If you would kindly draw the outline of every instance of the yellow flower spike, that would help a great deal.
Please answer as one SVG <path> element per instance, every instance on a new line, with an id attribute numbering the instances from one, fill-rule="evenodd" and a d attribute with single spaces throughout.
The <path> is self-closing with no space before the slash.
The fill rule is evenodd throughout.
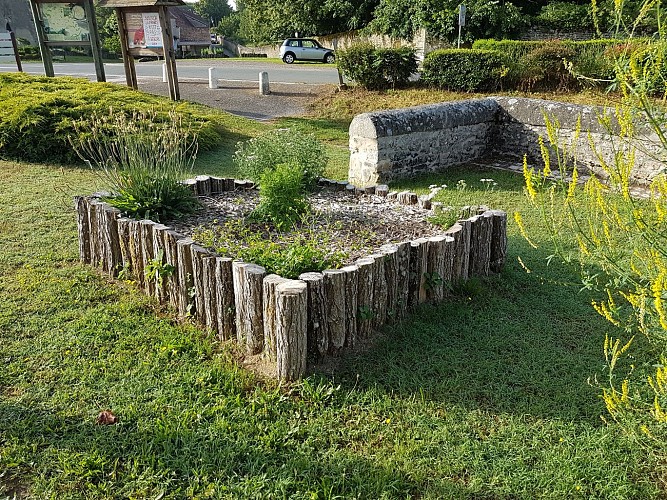
<path id="1" fill-rule="evenodd" d="M 572 173 L 572 179 L 569 184 L 568 189 L 567 196 L 567 200 L 572 200 L 574 197 L 578 179 L 578 172 L 575 165 L 575 168 Z"/>
<path id="2" fill-rule="evenodd" d="M 665 290 L 665 281 L 667 277 L 667 269 L 663 268 L 651 285 L 651 290 L 653 294 L 654 302 L 654 307 L 657 313 L 660 324 L 663 329 L 667 330 L 667 313 L 665 309 L 662 295 Z"/>
<path id="3" fill-rule="evenodd" d="M 548 149 L 544 143 L 544 140 L 542 136 L 538 136 L 538 142 L 540 150 L 544 165 L 543 174 L 545 178 L 551 174 L 550 161 L 550 154 Z"/>
<path id="4" fill-rule="evenodd" d="M 535 201 L 537 194 L 534 184 L 533 179 L 533 170 L 528 168 L 527 155 L 524 155 L 523 162 L 523 173 L 525 181 L 527 193 L 531 201 Z"/>
<path id="5" fill-rule="evenodd" d="M 520 231 L 520 233 L 524 238 L 530 245 L 534 249 L 538 248 L 536 244 L 532 242 L 527 233 L 524 226 L 522 217 L 519 212 L 514 212 L 514 219 Z"/>

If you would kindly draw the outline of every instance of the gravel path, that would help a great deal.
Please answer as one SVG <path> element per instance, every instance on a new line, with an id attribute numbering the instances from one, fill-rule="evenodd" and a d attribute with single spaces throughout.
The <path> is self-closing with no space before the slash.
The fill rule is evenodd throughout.
<path id="1" fill-rule="evenodd" d="M 181 99 L 198 103 L 226 111 L 233 114 L 261 121 L 266 121 L 281 117 L 302 115 L 306 113 L 307 105 L 330 86 L 329 85 L 270 83 L 270 95 L 260 95 L 258 83 L 220 80 L 220 89 L 209 89 L 207 80 L 185 80 L 179 81 L 179 87 Z M 140 90 L 159 95 L 169 96 L 167 84 L 155 79 L 140 79 L 138 85 Z"/>

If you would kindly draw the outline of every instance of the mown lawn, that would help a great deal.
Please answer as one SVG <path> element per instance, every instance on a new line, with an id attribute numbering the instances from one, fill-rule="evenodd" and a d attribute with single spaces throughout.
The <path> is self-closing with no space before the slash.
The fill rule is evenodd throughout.
<path id="1" fill-rule="evenodd" d="M 281 387 L 241 369 L 234 346 L 222 344 L 194 326 L 176 324 L 170 315 L 127 284 L 111 283 L 97 272 L 79 264 L 71 196 L 99 188 L 89 170 L 0 161 L 0 473 L 0 496 L 49 498 L 657 498 L 664 495 L 665 463 L 630 442 L 616 425 L 603 422 L 605 412 L 595 380 L 604 376 L 603 339 L 611 327 L 591 310 L 589 293 L 580 291 L 576 271 L 547 261 L 548 250 L 529 248 L 511 221 L 508 264 L 501 275 L 468 283 L 441 307 L 423 306 L 402 324 L 384 329 L 372 349 L 344 360 L 335 374 L 313 374 L 301 384 Z M 457 205 L 483 202 L 531 218 L 520 178 L 509 172 L 459 170 L 398 186 L 423 190 L 430 184 L 447 184 L 441 199 Z M 233 173 L 229 161 L 215 161 L 215 155 L 200 161 L 197 173 Z M 96 415 L 107 408 L 120 418 L 116 426 L 95 425 Z M 488 192 L 479 179 L 492 177 L 498 185 Z M 546 241 L 545 232 L 533 224 L 534 239 Z M 464 192 L 452 188 L 460 178 L 469 186 Z M 331 147 L 341 147 L 339 140 L 332 131 Z M 333 162 L 332 173 L 343 167 Z M 226 148 L 219 158 L 230 158 Z"/>

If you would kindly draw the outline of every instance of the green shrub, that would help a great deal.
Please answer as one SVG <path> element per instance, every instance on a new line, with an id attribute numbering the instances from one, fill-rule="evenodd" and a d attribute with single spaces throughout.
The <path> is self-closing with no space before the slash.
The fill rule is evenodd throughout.
<path id="1" fill-rule="evenodd" d="M 576 85 L 576 80 L 567 68 L 567 61 L 574 57 L 575 51 L 571 45 L 556 41 L 552 41 L 531 51 L 520 59 L 521 73 L 519 85 L 523 90 L 548 89 L 562 90 Z"/>
<path id="2" fill-rule="evenodd" d="M 410 76 L 417 71 L 417 64 L 414 50 L 406 47 L 393 49 L 376 49 L 370 44 L 357 44 L 344 51 L 339 51 L 337 55 L 337 65 L 344 75 L 363 87 L 370 90 L 381 90 L 405 86 L 409 81 Z"/>
<path id="3" fill-rule="evenodd" d="M 302 183 L 307 190 L 315 187 L 319 178 L 323 175 L 328 159 L 321 143 L 312 136 L 289 129 L 278 129 L 263 134 L 245 142 L 238 143 L 233 159 L 238 168 L 240 175 L 261 185 L 263 175 L 268 171 L 275 169 L 278 164 L 287 163 L 301 168 L 303 179 Z"/>
<path id="4" fill-rule="evenodd" d="M 294 225 L 310 208 L 305 196 L 304 178 L 300 166 L 296 164 L 278 164 L 275 168 L 266 170 L 262 175 L 260 181 L 260 202 L 257 208 L 251 213 L 251 219 L 259 221 L 272 223 L 279 230 L 290 230 Z"/>
<path id="5" fill-rule="evenodd" d="M 111 108 L 115 113 L 129 115 L 151 111 L 163 122 L 174 109 L 180 117 L 187 130 L 197 134 L 197 141 L 200 149 L 210 149 L 219 143 L 224 132 L 220 113 L 200 106 L 186 103 L 173 104 L 166 98 L 135 91 L 119 85 L 104 83 L 92 83 L 87 80 L 67 77 L 50 78 L 16 73 L 0 74 L 0 152 L 2 158 L 39 162 L 64 163 L 74 163 L 80 160 L 72 149 L 68 138 L 74 134 L 74 123 L 95 116 L 108 114 Z"/>
<path id="6" fill-rule="evenodd" d="M 496 51 L 460 49 L 442 49 L 430 53 L 426 56 L 423 67 L 422 80 L 428 84 L 439 88 L 460 91 L 467 91 L 494 90 L 498 88 L 503 71 L 503 57 Z"/>
<path id="7" fill-rule="evenodd" d="M 172 111 L 163 123 L 155 114 L 136 114 L 129 118 L 123 114 L 110 114 L 83 119 L 74 123 L 73 149 L 100 174 L 111 194 L 104 200 L 121 210 L 126 215 L 137 218 L 149 218 L 156 220 L 179 216 L 193 211 L 200 205 L 190 189 L 181 182 L 191 170 L 196 156 L 196 144 L 193 134 L 189 134 L 179 115 Z"/>

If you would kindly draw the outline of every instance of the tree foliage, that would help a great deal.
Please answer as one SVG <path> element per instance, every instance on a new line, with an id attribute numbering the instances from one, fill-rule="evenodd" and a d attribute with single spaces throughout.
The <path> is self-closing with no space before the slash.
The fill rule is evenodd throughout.
<path id="1" fill-rule="evenodd" d="M 198 2 L 192 5 L 193 9 L 200 15 L 210 21 L 213 26 L 215 26 L 225 17 L 234 12 L 226 0 L 199 0 Z"/>

